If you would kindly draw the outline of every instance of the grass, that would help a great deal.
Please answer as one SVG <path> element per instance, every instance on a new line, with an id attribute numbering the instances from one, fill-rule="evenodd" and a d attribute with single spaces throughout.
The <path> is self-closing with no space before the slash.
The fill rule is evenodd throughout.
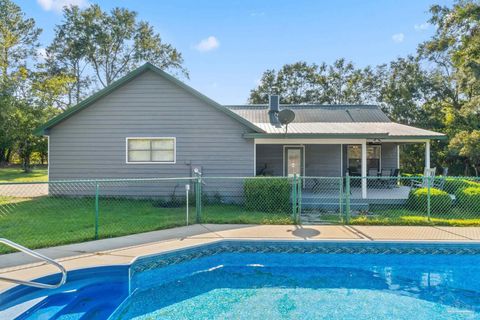
<path id="1" fill-rule="evenodd" d="M 56 197 L 46 197 L 24 198 L 0 197 L 0 237 L 4 237 L 33 249 L 86 241 L 95 240 L 95 200 L 91 197 L 78 198 Z M 107 238 L 175 227 L 186 225 L 185 207 L 171 208 L 160 207 L 157 202 L 150 200 L 107 198 L 100 198 L 99 205 L 99 225 L 98 234 L 99 238 Z M 222 205 L 204 205 L 203 210 L 202 223 L 272 224 L 293 224 L 290 214 L 270 213 L 250 211 L 246 211 L 240 206 L 220 204 Z M 190 207 L 190 224 L 195 223 L 195 207 Z M 0 253 L 8 252 L 6 247 L 0 247 Z"/>
<path id="2" fill-rule="evenodd" d="M 32 172 L 26 173 L 20 168 L 16 167 L 7 167 L 5 168 L 0 168 L 0 182 L 44 182 L 48 181 L 48 174 L 46 168 L 36 168 L 31 171 Z"/>
<path id="3" fill-rule="evenodd" d="M 412 226 L 456 226 L 461 227 L 476 226 L 480 226 L 480 207 L 476 212 L 470 212 L 457 208 L 450 208 L 447 212 L 437 213 L 432 213 L 429 219 L 424 211 L 417 210 L 413 210 L 406 208 L 388 208 L 376 207 L 372 204 L 371 209 L 368 213 L 362 213 L 352 214 L 349 221 L 350 225 L 370 225 L 391 226 L 395 225 Z M 346 219 L 345 215 L 337 213 L 325 213 L 321 215 L 321 220 L 326 223 L 337 224 L 346 224 Z"/>
<path id="4" fill-rule="evenodd" d="M 0 197 L 0 236 L 34 249 L 71 243 L 76 243 L 95 239 L 95 197 L 56 197 L 42 196 L 44 197 L 28 198 Z M 187 225 L 185 207 L 165 207 L 165 201 L 118 198 L 100 198 L 99 200 L 98 231 L 98 238 L 108 238 Z M 458 208 L 452 208 L 446 213 L 433 213 L 428 220 L 424 212 L 405 208 L 379 207 L 372 206 L 368 214 L 351 215 L 350 224 L 357 225 L 410 225 L 427 226 L 431 225 L 448 226 L 480 226 L 480 208 L 478 213 L 467 212 Z M 204 202 L 201 223 L 236 224 L 292 224 L 291 213 L 271 213 L 245 210 L 242 206 L 223 204 L 211 205 Z M 335 224 L 344 224 L 344 216 L 337 213 L 326 213 L 321 216 L 325 222 Z M 189 224 L 195 223 L 195 208 L 191 206 Z M 0 254 L 9 252 L 6 247 L 0 247 Z"/>

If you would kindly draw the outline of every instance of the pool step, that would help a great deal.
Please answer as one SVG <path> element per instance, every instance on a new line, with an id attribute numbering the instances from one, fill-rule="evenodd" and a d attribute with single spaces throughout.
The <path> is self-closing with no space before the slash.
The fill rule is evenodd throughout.
<path id="1" fill-rule="evenodd" d="M 41 319 L 64 320 L 105 319 L 116 309 L 116 303 L 120 303 L 127 295 L 125 284 L 120 282 L 113 282 L 111 283 L 105 283 L 86 286 L 80 289 L 59 293 L 46 298 L 33 307 L 26 311 L 14 320 L 28 320 Z"/>
<path id="2" fill-rule="evenodd" d="M 57 313 L 63 309 L 76 298 L 77 293 L 72 291 L 69 292 L 61 293 L 50 296 L 47 297 L 34 306 L 23 313 L 14 320 L 49 319 L 50 319 L 52 315 Z"/>

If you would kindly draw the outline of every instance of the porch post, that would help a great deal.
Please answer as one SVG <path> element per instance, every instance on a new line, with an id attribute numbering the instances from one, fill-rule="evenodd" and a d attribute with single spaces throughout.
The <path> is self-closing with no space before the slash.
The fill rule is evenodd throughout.
<path id="1" fill-rule="evenodd" d="M 366 178 L 367 174 L 367 148 L 366 141 L 365 139 L 362 143 L 361 156 L 361 174 L 362 180 L 361 178 L 362 197 L 363 199 L 367 198 L 367 182 Z"/>
<path id="2" fill-rule="evenodd" d="M 425 146 L 425 167 L 426 169 L 430 169 L 430 142 L 431 141 L 427 140 Z"/>

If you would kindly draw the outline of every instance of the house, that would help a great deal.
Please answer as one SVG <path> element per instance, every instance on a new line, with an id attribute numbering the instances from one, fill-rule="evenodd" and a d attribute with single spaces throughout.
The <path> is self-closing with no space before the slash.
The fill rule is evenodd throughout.
<path id="1" fill-rule="evenodd" d="M 354 174 L 365 177 L 370 170 L 393 169 L 399 167 L 399 145 L 407 143 L 421 143 L 426 145 L 425 168 L 430 166 L 430 140 L 446 138 L 443 134 L 392 122 L 376 105 L 281 105 L 277 96 L 272 96 L 269 105 L 248 105 L 224 106 L 219 104 L 152 65 L 147 63 L 114 83 L 49 121 L 36 130 L 36 134 L 49 136 L 49 181 L 72 179 L 178 177 L 191 176 L 193 169 L 197 168 L 206 176 L 252 176 L 259 174 L 282 176 L 296 174 L 308 176 L 343 176 L 348 169 Z M 286 108 L 294 110 L 295 120 L 287 126 L 280 124 L 277 116 L 279 111 Z M 366 197 L 366 183 L 362 188 L 362 195 Z"/>

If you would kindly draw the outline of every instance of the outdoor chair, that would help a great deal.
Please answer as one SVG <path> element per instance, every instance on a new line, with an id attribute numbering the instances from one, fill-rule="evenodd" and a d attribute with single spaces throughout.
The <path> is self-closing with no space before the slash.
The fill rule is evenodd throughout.
<path id="1" fill-rule="evenodd" d="M 388 182 L 386 178 L 391 176 L 391 170 L 389 169 L 381 169 L 379 176 L 383 178 L 380 179 L 380 182 L 381 186 L 385 187 L 388 186 Z"/>
<path id="2" fill-rule="evenodd" d="M 398 178 L 400 174 L 400 170 L 397 168 L 395 169 L 394 169 L 392 174 L 391 175 L 392 178 L 390 179 L 386 179 L 386 186 L 390 188 L 392 188 L 397 187 L 398 183 Z"/>
<path id="3" fill-rule="evenodd" d="M 367 173 L 368 179 L 369 180 L 367 180 L 372 187 L 378 187 L 381 181 L 378 179 L 379 173 L 377 169 L 370 168 Z M 370 178 L 373 177 L 375 178 Z"/>
<path id="4" fill-rule="evenodd" d="M 444 167 L 441 177 L 435 179 L 433 186 L 438 189 L 443 190 L 445 185 L 446 178 L 448 174 L 448 167 L 446 167 L 445 169 Z"/>
<path id="5" fill-rule="evenodd" d="M 430 186 L 434 188 L 435 178 L 436 168 L 424 168 L 424 173 L 421 179 L 417 180 L 417 179 L 412 180 L 411 183 L 411 187 L 414 188 L 422 188 L 427 187 L 429 182 L 428 180 L 430 180 Z"/>

